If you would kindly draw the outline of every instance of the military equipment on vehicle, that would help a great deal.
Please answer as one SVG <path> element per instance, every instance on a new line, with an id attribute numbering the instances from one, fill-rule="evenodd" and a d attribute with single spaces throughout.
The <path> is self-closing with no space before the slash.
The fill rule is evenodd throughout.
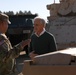
<path id="1" fill-rule="evenodd" d="M 58 49 L 64 49 L 70 47 L 76 47 L 76 0 L 58 0 L 61 2 L 59 3 L 55 3 L 47 5 L 47 8 L 50 12 L 50 16 L 48 16 L 48 19 L 49 23 L 47 25 L 47 30 L 53 34 L 55 36 L 57 45 L 58 47 Z"/>
<path id="2" fill-rule="evenodd" d="M 23 75 L 76 75 L 76 48 L 70 48 L 63 50 L 59 51 L 55 51 L 55 52 L 48 53 L 41 55 L 36 56 L 33 61 L 31 60 L 25 60 L 24 63 L 23 70 L 22 71 Z"/>

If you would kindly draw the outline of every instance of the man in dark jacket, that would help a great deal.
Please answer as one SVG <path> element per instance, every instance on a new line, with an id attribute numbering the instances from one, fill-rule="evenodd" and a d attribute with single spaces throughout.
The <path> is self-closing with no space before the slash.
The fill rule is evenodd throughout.
<path id="1" fill-rule="evenodd" d="M 30 54 L 29 54 L 32 60 L 34 56 L 43 54 L 51 52 L 58 50 L 57 49 L 55 38 L 52 34 L 46 31 L 45 29 L 46 23 L 45 25 L 45 20 L 41 18 L 36 18 L 34 21 L 34 33 L 31 37 L 30 49 L 28 50 L 30 50 Z"/>

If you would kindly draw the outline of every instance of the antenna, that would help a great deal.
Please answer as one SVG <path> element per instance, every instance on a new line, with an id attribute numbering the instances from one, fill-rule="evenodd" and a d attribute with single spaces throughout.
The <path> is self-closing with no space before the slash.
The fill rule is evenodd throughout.
<path id="1" fill-rule="evenodd" d="M 55 0 L 54 0 L 54 4 L 55 4 Z"/>

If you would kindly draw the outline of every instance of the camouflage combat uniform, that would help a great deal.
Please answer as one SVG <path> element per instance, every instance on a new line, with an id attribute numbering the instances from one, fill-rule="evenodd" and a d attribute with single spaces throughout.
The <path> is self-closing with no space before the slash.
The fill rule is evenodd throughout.
<path id="1" fill-rule="evenodd" d="M 15 45 L 17 46 L 12 47 L 10 42 L 6 35 L 5 34 L 1 34 L 0 32 L 0 75 L 18 75 L 12 72 L 14 66 L 14 62 L 16 57 L 20 55 L 19 54 L 22 49 L 20 45 L 20 44 Z"/>

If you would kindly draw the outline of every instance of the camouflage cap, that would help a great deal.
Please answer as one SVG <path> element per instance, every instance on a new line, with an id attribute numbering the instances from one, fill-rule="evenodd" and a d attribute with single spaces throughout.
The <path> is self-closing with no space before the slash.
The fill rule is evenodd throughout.
<path id="1" fill-rule="evenodd" d="M 1 13 L 0 14 L 0 20 L 1 22 L 6 21 L 9 23 L 7 24 L 11 24 L 11 22 L 9 20 L 9 16 L 5 14 Z"/>

